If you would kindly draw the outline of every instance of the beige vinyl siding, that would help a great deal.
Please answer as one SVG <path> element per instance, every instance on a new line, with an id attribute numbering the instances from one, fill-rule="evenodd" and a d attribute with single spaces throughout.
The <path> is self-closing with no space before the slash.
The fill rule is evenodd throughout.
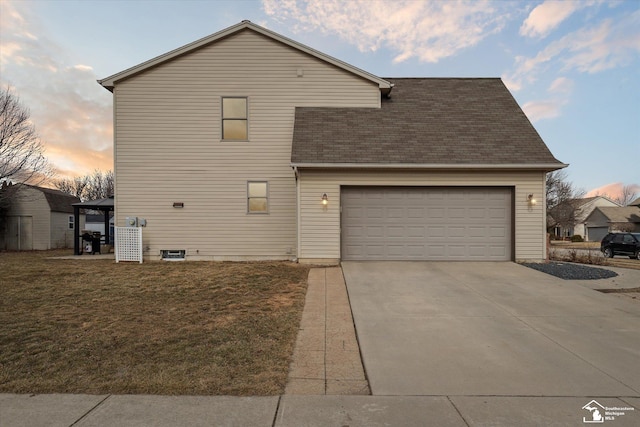
<path id="1" fill-rule="evenodd" d="M 116 193 L 116 225 L 123 226 L 126 216 L 137 216 L 148 220 L 142 233 L 146 256 L 159 257 L 161 249 L 186 249 L 188 258 L 226 259 L 243 258 L 294 258 L 297 251 L 295 178 L 290 163 L 295 106 L 361 106 L 380 107 L 380 94 L 377 85 L 249 30 L 241 32 L 120 82 L 116 82 L 114 93 Z M 227 96 L 248 97 L 249 141 L 221 141 L 221 98 Z M 269 214 L 247 215 L 247 181 L 269 181 Z M 184 208 L 173 208 L 173 202 L 184 202 Z M 303 77 L 297 77 L 298 68 L 303 70 Z"/>
<path id="2" fill-rule="evenodd" d="M 32 241 L 32 250 L 44 250 L 51 249 L 50 240 L 50 208 L 45 196 L 40 190 L 22 186 L 9 212 L 9 216 L 27 216 L 32 217 L 31 227 Z"/>
<path id="3" fill-rule="evenodd" d="M 51 233 L 51 249 L 62 248 L 73 248 L 73 236 L 74 230 L 69 228 L 69 216 L 73 217 L 73 213 L 51 212 L 51 223 L 50 227 Z M 80 218 L 79 230 L 82 231 L 85 226 L 85 215 L 81 213 Z"/>
<path id="4" fill-rule="evenodd" d="M 340 259 L 340 186 L 491 186 L 514 187 L 515 260 L 541 260 L 546 258 L 544 187 L 545 183 L 545 172 L 507 171 L 490 172 L 486 171 L 470 172 L 458 171 L 390 171 L 336 170 L 332 171 L 310 170 L 300 170 L 300 244 L 299 257 L 302 262 L 336 261 Z M 527 201 L 528 194 L 533 194 L 539 202 L 532 208 Z M 326 208 L 321 205 L 321 198 L 324 193 L 328 195 L 329 203 Z"/>

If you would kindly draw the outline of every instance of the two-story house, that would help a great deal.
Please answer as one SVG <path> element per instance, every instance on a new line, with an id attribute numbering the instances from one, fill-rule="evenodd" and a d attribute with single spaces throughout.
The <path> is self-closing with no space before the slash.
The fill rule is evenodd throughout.
<path id="1" fill-rule="evenodd" d="M 270 259 L 297 259 L 303 262 L 335 263 L 341 260 L 382 259 L 407 260 L 541 260 L 545 258 L 545 172 L 567 166 L 555 159 L 500 79 L 450 78 L 381 78 L 247 21 L 243 22 L 99 81 L 101 85 L 113 93 L 116 191 L 115 224 L 124 227 L 126 217 L 144 218 L 143 241 L 145 256 L 157 260 L 166 251 L 178 251 L 190 259 L 237 260 Z"/>

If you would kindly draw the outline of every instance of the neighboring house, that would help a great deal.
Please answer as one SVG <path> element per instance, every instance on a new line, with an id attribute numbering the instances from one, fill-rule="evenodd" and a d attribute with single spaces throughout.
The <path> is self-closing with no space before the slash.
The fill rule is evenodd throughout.
<path id="1" fill-rule="evenodd" d="M 124 227 L 127 216 L 146 219 L 143 237 L 145 256 L 158 259 L 165 250 L 185 254 L 190 259 L 239 260 L 264 259 L 293 259 L 313 263 L 335 263 L 341 260 L 379 259 L 440 260 L 543 260 L 546 256 L 544 193 L 546 172 L 567 166 L 554 158 L 500 78 L 380 78 L 245 20 L 236 25 L 99 81 L 114 97 L 114 145 L 116 184 L 115 225 Z"/>
<path id="2" fill-rule="evenodd" d="M 9 250 L 42 250 L 73 247 L 74 216 L 72 204 L 81 201 L 77 197 L 52 189 L 22 184 L 3 189 L 3 191 L 15 191 L 15 195 L 11 199 L 11 204 L 7 212 L 0 236 L 0 249 Z M 79 220 L 83 228 L 85 219 L 82 214 Z"/>
<path id="3" fill-rule="evenodd" d="M 586 221 L 588 216 L 598 207 L 620 207 L 619 204 L 603 196 L 595 196 L 587 198 L 572 199 L 551 210 L 550 214 L 548 215 L 547 226 L 552 229 L 555 236 L 560 238 L 578 235 L 587 240 L 591 239 L 587 232 Z"/>
<path id="4" fill-rule="evenodd" d="M 636 205 L 631 205 L 623 207 L 600 207 L 595 209 L 586 220 L 587 231 L 590 241 L 600 241 L 609 232 L 621 231 L 634 232 L 640 232 L 640 202 Z"/>

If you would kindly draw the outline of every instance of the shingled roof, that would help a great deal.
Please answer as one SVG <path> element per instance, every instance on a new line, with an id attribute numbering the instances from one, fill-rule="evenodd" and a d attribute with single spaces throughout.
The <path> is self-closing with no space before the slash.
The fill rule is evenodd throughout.
<path id="1" fill-rule="evenodd" d="M 73 209 L 72 204 L 81 201 L 78 197 L 53 189 L 41 187 L 31 186 L 31 187 L 41 191 L 44 195 L 49 205 L 51 211 L 56 212 L 69 213 L 73 213 Z"/>
<path id="2" fill-rule="evenodd" d="M 296 107 L 292 152 L 292 164 L 298 166 L 339 166 L 343 165 L 362 166 L 446 166 L 527 167 L 551 170 L 566 166 L 553 156 L 510 93 L 499 78 L 391 78 L 385 79 L 395 85 L 390 99 L 383 98 L 381 108 Z"/>
<path id="3" fill-rule="evenodd" d="M 634 223 L 640 223 L 640 207 L 634 206 L 629 206 L 625 207 L 600 207 L 596 208 L 607 218 L 608 222 L 615 223 L 623 223 L 627 222 Z"/>

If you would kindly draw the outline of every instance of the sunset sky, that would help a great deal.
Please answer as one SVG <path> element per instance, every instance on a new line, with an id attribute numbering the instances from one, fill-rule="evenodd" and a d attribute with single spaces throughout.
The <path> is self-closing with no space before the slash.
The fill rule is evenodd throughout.
<path id="1" fill-rule="evenodd" d="M 0 84 L 9 85 L 31 111 L 32 119 L 46 147 L 46 154 L 62 177 L 87 174 L 95 169 L 113 169 L 112 95 L 95 81 L 101 79 L 246 19 L 382 77 L 501 77 L 555 156 L 571 166 L 566 170 L 576 187 L 615 195 L 623 184 L 635 184 L 640 195 L 640 2 L 636 1 L 389 1 L 300 0 L 224 1 L 0 1 Z"/>

